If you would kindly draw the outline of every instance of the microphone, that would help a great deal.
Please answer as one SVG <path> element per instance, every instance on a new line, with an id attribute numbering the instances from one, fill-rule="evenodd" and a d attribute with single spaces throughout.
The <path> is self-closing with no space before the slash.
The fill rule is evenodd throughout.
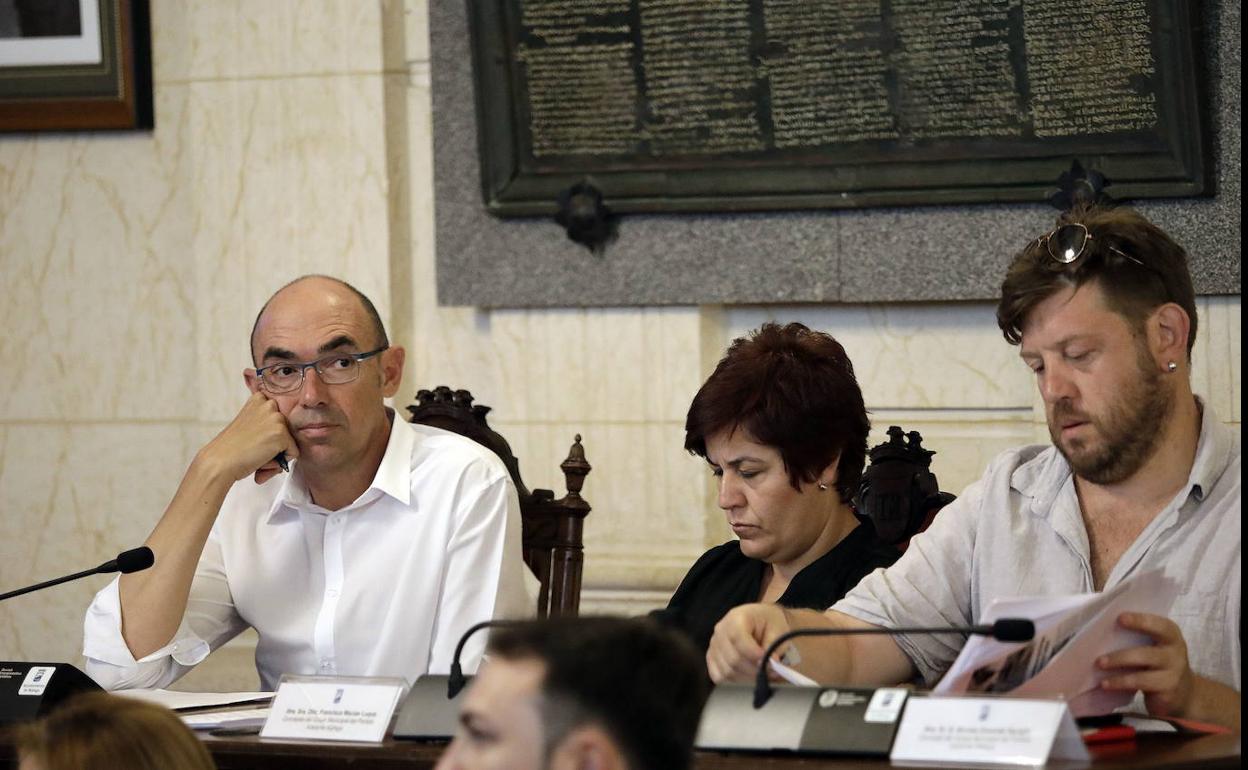
<path id="1" fill-rule="evenodd" d="M 987 635 L 1004 642 L 1020 642 L 1032 640 L 1035 633 L 1034 623 L 1029 619 L 1008 618 L 1000 619 L 989 625 L 977 625 L 966 627 L 844 628 L 812 628 L 796 629 L 783 634 L 768 646 L 759 667 L 754 692 L 753 707 L 758 710 L 772 697 L 773 689 L 767 677 L 768 661 L 780 646 L 791 639 L 802 636 L 828 636 L 870 634 L 894 635 L 904 633 L 953 633 Z"/>
<path id="2" fill-rule="evenodd" d="M 523 621 L 493 620 L 478 623 L 472 626 L 460 637 L 454 652 L 447 682 L 447 700 L 454 699 L 467 683 L 467 677 L 463 674 L 460 660 L 464 646 L 469 638 L 482 628 L 511 626 Z"/>
<path id="3" fill-rule="evenodd" d="M 527 621 L 507 620 L 488 620 L 471 625 L 459 639 L 453 654 L 449 674 L 425 674 L 418 677 L 411 687 L 405 700 L 399 709 L 390 734 L 396 739 L 435 740 L 447 740 L 453 737 L 458 728 L 459 705 L 456 701 L 470 678 L 463 673 L 461 658 L 466 643 L 474 634 L 484 628 L 513 626 Z"/>
<path id="4" fill-rule="evenodd" d="M 126 574 L 140 571 L 150 567 L 155 563 L 154 555 L 150 548 L 144 546 L 122 552 L 114 559 L 105 562 L 94 568 L 5 593 L 0 595 L 0 601 L 92 575 L 119 572 Z"/>

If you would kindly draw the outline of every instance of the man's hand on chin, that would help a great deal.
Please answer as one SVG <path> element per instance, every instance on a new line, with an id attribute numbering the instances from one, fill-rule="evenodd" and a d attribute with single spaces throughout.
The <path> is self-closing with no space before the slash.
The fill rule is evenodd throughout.
<path id="1" fill-rule="evenodd" d="M 300 452 L 285 419 L 275 403 L 260 392 L 253 392 L 233 420 L 214 438 L 200 450 L 196 463 L 205 464 L 208 470 L 219 474 L 232 482 L 253 474 L 257 483 L 263 483 L 281 470 L 275 459 L 279 452 L 284 452 L 288 459 L 296 458 Z"/>

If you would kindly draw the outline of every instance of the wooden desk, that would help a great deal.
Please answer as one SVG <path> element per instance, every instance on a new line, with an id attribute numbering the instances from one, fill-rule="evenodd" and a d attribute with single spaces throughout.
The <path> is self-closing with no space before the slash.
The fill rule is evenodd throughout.
<path id="1" fill-rule="evenodd" d="M 254 737 L 222 738 L 207 736 L 205 740 L 220 770 L 401 770 L 420 770 L 433 768 L 445 744 L 387 740 L 382 746 L 264 741 Z M 1241 766 L 1240 737 L 1227 735 L 1192 737 L 1168 735 L 1146 735 L 1139 738 L 1135 746 L 1100 754 L 1091 765 L 1065 762 L 1051 764 L 1057 768 L 1144 768 L 1148 770 L 1204 770 L 1208 768 L 1237 768 Z M 694 766 L 699 770 L 878 770 L 892 766 L 887 760 L 845 757 L 817 757 L 699 752 Z M 16 761 L 11 744 L 5 740 L 0 746 L 0 770 L 16 770 Z"/>

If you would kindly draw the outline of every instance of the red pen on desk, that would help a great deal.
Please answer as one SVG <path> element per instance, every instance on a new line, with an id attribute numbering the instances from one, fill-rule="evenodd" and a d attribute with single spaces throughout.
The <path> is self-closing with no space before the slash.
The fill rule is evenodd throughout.
<path id="1" fill-rule="evenodd" d="M 1119 724 L 1093 728 L 1088 728 L 1081 731 L 1084 744 L 1093 745 L 1134 741 L 1136 734 L 1134 727 Z"/>

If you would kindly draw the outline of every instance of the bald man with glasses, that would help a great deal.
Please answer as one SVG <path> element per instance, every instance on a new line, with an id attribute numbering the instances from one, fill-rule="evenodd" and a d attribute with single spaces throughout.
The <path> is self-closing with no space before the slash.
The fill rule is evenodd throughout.
<path id="1" fill-rule="evenodd" d="M 443 430 L 400 421 L 383 401 L 399 391 L 405 350 L 390 345 L 380 318 L 369 299 L 345 282 L 322 276 L 304 276 L 278 291 L 258 314 L 250 341 L 255 366 L 243 372 L 251 395 L 233 421 L 198 452 L 169 505 L 145 543 L 157 556 L 153 568 L 119 578 L 100 591 L 86 614 L 84 651 L 89 675 L 108 689 L 166 687 L 248 626 L 257 630 L 256 662 L 262 689 L 274 689 L 282 674 L 416 677 L 427 672 L 447 672 L 458 637 L 471 625 L 490 618 L 531 616 L 535 607 L 535 581 L 522 562 L 518 495 L 499 457 L 471 440 Z M 484 641 L 466 650 L 468 666 L 475 669 Z"/>
<path id="2" fill-rule="evenodd" d="M 1044 404 L 1052 444 L 1015 448 L 994 459 L 983 477 L 943 510 L 894 565 L 871 573 L 826 613 L 750 604 L 733 610 L 717 626 L 706 659 L 714 681 L 752 680 L 766 647 L 791 628 L 843 628 L 972 625 L 995 598 L 1065 595 L 1108 590 L 1137 575 L 1159 569 L 1179 588 L 1168 616 L 1124 612 L 1116 621 L 1149 642 L 1087 661 L 1101 675 L 1100 690 L 1137 698 L 1137 706 L 1157 715 L 1187 717 L 1239 728 L 1241 673 L 1241 451 L 1239 434 L 1219 421 L 1211 406 L 1194 395 L 1189 376 L 1198 320 L 1186 252 L 1158 227 L 1128 209 L 1089 208 L 1073 211 L 1016 256 L 1003 282 L 998 324 L 1032 372 Z M 951 665 L 966 639 L 944 634 L 900 634 L 884 639 L 867 635 L 832 636 L 800 641 L 801 671 L 822 683 L 872 686 L 921 679 L 933 685 Z"/>

